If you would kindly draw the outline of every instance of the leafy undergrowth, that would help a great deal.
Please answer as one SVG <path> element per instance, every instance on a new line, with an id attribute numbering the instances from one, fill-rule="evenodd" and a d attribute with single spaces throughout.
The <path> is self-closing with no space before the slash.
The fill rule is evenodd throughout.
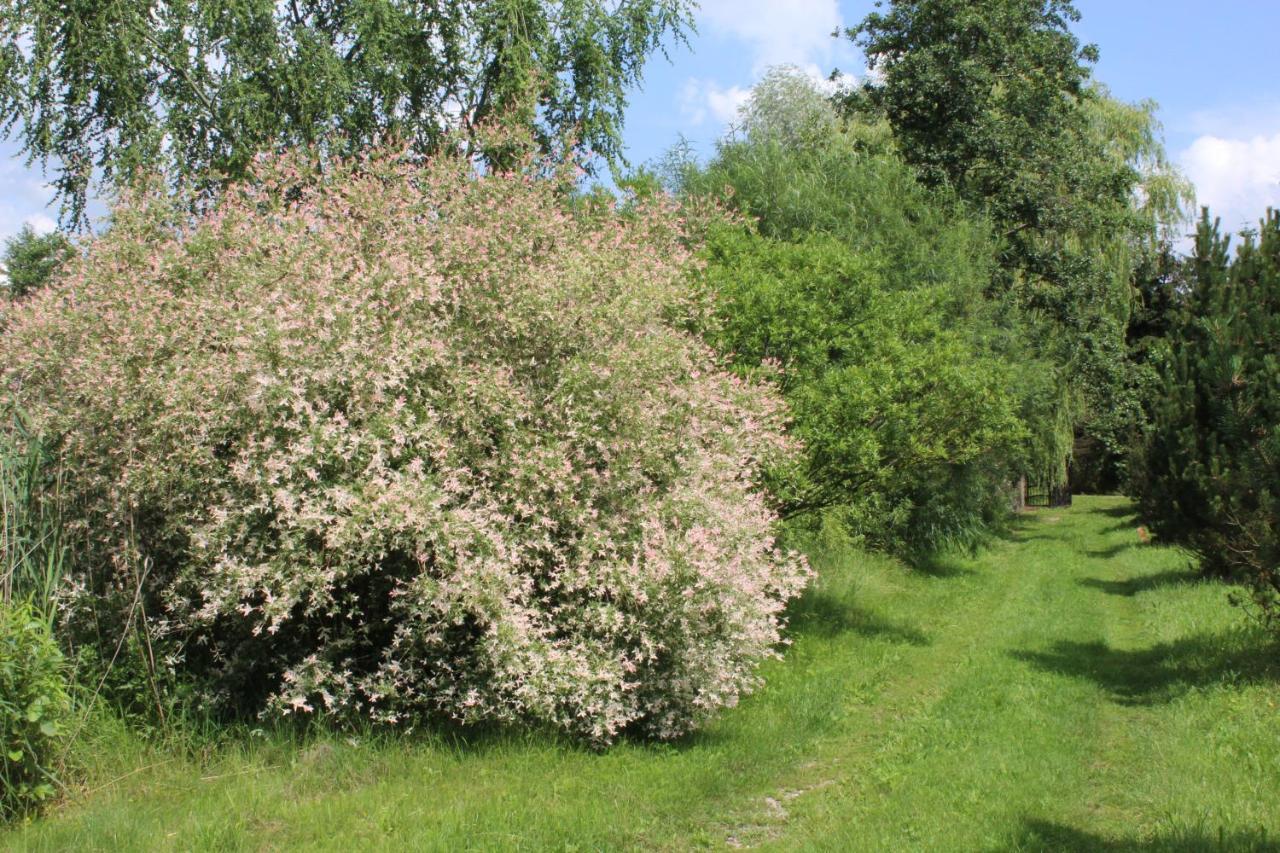
<path id="1" fill-rule="evenodd" d="M 546 849 L 748 847 L 818 849 L 1043 850 L 1280 850 L 1280 654 L 1227 600 L 1229 588 L 1198 581 L 1180 551 L 1140 543 L 1127 503 L 1096 497 L 1065 511 L 1043 511 L 1018 523 L 1007 538 L 976 557 L 939 560 L 917 571 L 841 548 L 812 548 L 821 581 L 792 611 L 792 645 L 784 660 L 766 667 L 767 686 L 703 732 L 675 745 L 624 744 L 596 753 L 543 735 L 419 733 L 410 737 L 250 734 L 205 749 L 164 747 L 104 726 L 78 752 L 89 778 L 48 816 L 0 836 L 0 846 L 21 849 Z"/>

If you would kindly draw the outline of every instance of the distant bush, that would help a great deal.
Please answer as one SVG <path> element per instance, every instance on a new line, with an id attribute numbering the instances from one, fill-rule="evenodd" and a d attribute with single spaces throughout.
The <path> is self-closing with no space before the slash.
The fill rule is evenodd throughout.
<path id="1" fill-rule="evenodd" d="M 70 242 L 64 234 L 55 231 L 46 235 L 39 235 L 29 226 L 24 226 L 18 234 L 6 241 L 4 248 L 0 255 L 0 265 L 5 275 L 8 298 L 14 300 L 20 299 L 46 285 L 74 251 Z"/>
<path id="2" fill-rule="evenodd" d="M 757 485 L 764 472 L 795 454 L 781 430 L 785 407 L 772 391 L 731 375 L 696 335 L 710 309 L 690 287 L 679 212 L 662 204 L 567 214 L 563 184 L 524 172 L 481 176 L 461 157 L 416 165 L 384 151 L 359 162 L 327 162 L 321 174 L 298 157 L 269 158 L 203 216 L 159 194 L 140 193 L 118 206 L 109 231 L 72 262 L 58 284 L 17 308 L 1 345 L 5 380 L 44 434 L 62 436 L 69 524 L 79 571 L 68 625 L 92 625 L 107 655 L 137 608 L 147 615 L 156 660 L 195 684 L 208 702 L 228 713 L 359 715 L 394 724 L 439 711 L 464 721 L 529 721 L 605 743 L 625 730 L 669 739 L 685 732 L 753 685 L 755 664 L 774 653 L 783 605 L 807 580 L 803 560 L 775 548 L 773 513 Z"/>
<path id="3" fill-rule="evenodd" d="M 70 707 L 63 670 L 63 659 L 52 637 L 48 621 L 29 602 L 0 600 L 0 821 L 10 819 L 34 808 L 56 793 L 54 777 L 49 769 L 65 731 Z"/>
<path id="4" fill-rule="evenodd" d="M 1135 463 L 1134 489 L 1142 510 L 1160 537 L 1185 544 L 1199 556 L 1206 572 L 1249 582 L 1260 607 L 1280 625 L 1280 212 L 1269 212 L 1258 234 L 1247 236 L 1231 258 L 1227 243 L 1206 213 L 1200 225 L 1195 254 L 1186 267 L 1182 309 L 1174 315 L 1153 408 L 1152 427 Z"/>

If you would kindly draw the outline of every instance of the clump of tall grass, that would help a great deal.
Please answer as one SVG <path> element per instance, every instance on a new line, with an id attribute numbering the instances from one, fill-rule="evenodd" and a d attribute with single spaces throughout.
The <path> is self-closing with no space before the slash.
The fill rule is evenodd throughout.
<path id="1" fill-rule="evenodd" d="M 41 437 L 29 433 L 22 416 L 14 415 L 12 430 L 0 439 L 0 576 L 0 600 L 7 604 L 17 601 L 29 601 L 51 626 L 54 619 L 56 592 L 64 577 L 67 554 L 60 508 L 62 477 L 61 470 Z"/>

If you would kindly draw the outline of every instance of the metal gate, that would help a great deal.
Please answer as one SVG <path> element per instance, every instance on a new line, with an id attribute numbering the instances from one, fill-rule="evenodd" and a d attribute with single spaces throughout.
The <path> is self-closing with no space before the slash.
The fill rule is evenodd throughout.
<path id="1" fill-rule="evenodd" d="M 1053 508 L 1072 506 L 1072 494 L 1068 485 L 1052 486 L 1046 482 L 1037 482 L 1028 480 L 1026 495 L 1026 507 Z"/>

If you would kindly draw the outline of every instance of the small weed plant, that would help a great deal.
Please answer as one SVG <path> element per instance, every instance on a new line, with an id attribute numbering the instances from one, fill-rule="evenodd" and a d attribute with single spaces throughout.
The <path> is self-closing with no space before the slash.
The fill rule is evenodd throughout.
<path id="1" fill-rule="evenodd" d="M 51 768 L 66 735 L 70 709 L 63 657 L 55 642 L 43 613 L 29 600 L 19 601 L 0 601 L 0 821 L 11 819 L 32 810 L 56 793 L 56 780 Z"/>

